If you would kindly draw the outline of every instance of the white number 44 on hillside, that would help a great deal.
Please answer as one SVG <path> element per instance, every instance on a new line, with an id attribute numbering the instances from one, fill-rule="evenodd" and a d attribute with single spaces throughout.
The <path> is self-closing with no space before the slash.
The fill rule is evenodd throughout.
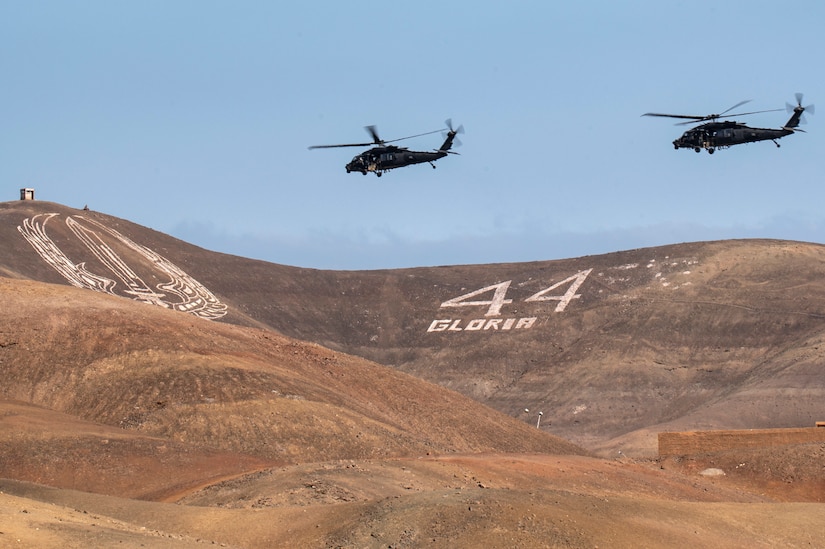
<path id="1" fill-rule="evenodd" d="M 441 304 L 440 308 L 480 306 L 488 306 L 485 317 L 499 316 L 503 305 L 510 304 L 514 300 L 505 298 L 512 281 L 506 281 L 497 284 L 491 285 L 446 301 Z M 581 296 L 576 292 L 593 269 L 589 269 L 580 272 L 534 294 L 523 301 L 528 302 L 558 301 L 554 312 L 562 312 L 571 301 Z M 493 293 L 491 300 L 476 300 L 472 299 L 489 293 Z M 566 291 L 560 295 L 548 295 L 551 291 L 566 287 Z"/>

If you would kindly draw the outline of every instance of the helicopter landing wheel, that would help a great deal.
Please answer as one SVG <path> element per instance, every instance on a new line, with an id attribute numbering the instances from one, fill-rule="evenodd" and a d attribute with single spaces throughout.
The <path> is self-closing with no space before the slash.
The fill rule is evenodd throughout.
<path id="1" fill-rule="evenodd" d="M 708 151 L 709 154 L 713 154 L 715 151 L 715 149 L 711 148 L 709 148 Z"/>
<path id="2" fill-rule="evenodd" d="M 700 153 L 701 152 L 701 148 L 697 147 L 694 148 L 694 149 L 696 153 Z"/>
<path id="3" fill-rule="evenodd" d="M 382 172 L 376 172 L 377 177 L 381 177 L 382 176 Z"/>

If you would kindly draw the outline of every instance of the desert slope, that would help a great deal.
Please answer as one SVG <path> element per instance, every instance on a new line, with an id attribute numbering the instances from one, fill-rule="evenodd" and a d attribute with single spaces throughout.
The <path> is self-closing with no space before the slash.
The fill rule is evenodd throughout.
<path id="1" fill-rule="evenodd" d="M 515 264 L 451 266 L 381 271 L 322 271 L 285 266 L 209 252 L 144 227 L 97 212 L 82 211 L 47 202 L 0 203 L 0 271 L 10 277 L 62 284 L 91 275 L 96 289 L 228 323 L 265 328 L 336 351 L 357 355 L 452 389 L 533 426 L 542 411 L 543 429 L 592 449 L 653 455 L 651 432 L 662 429 L 807 427 L 822 419 L 825 376 L 819 375 L 825 349 L 820 343 L 825 313 L 825 248 L 817 244 L 763 240 L 691 243 L 563 260 Z"/>

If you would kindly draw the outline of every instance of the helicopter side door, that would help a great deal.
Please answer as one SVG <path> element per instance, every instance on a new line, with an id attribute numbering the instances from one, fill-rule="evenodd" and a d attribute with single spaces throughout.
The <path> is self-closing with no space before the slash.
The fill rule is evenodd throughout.
<path id="1" fill-rule="evenodd" d="M 382 153 L 379 157 L 378 161 L 381 167 L 384 168 L 394 167 L 396 164 L 396 155 L 391 152 L 385 152 L 387 153 Z"/>
<path id="2" fill-rule="evenodd" d="M 724 128 L 715 132 L 715 136 L 714 141 L 717 146 L 724 146 L 734 144 L 742 141 L 738 131 L 732 128 Z"/>

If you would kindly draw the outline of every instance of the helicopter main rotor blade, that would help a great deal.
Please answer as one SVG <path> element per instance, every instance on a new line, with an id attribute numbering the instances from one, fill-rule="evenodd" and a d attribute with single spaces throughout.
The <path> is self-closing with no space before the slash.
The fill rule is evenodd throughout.
<path id="1" fill-rule="evenodd" d="M 385 141 L 378 136 L 376 127 L 375 125 L 365 126 L 366 131 L 373 137 L 373 142 L 329 145 L 317 145 L 308 147 L 308 149 L 343 148 L 341 147 L 363 147 L 375 145 L 382 145 L 386 144 L 422 136 L 430 135 L 444 131 L 444 129 L 440 129 L 423 133 Z M 459 132 L 463 131 L 463 127 L 461 127 Z"/>
<path id="2" fill-rule="evenodd" d="M 771 109 L 767 110 L 753 111 L 750 112 L 730 114 L 729 115 L 719 116 L 719 118 L 723 118 L 749 115 L 761 113 L 782 111 L 784 109 Z"/>
<path id="3" fill-rule="evenodd" d="M 368 143 L 363 143 L 343 144 L 327 145 L 323 145 L 309 146 L 308 149 L 321 149 L 330 148 L 353 147 L 361 147 L 374 145 L 374 143 L 370 142 Z"/>
<path id="4" fill-rule="evenodd" d="M 726 110 L 716 115 L 708 115 L 711 117 L 717 118 L 732 110 L 749 102 L 753 100 L 748 99 L 750 100 L 745 100 L 740 102 Z"/>
<path id="5" fill-rule="evenodd" d="M 365 128 L 372 137 L 373 139 L 373 144 L 380 145 L 384 143 L 380 138 L 377 133 L 377 128 L 373 124 L 369 126 L 365 126 Z"/>
<path id="6" fill-rule="evenodd" d="M 753 100 L 743 100 L 722 112 L 706 115 L 702 120 L 715 120 L 719 118 L 724 118 L 734 116 L 739 116 L 739 114 L 733 114 L 727 115 L 725 114 Z"/>
<path id="7" fill-rule="evenodd" d="M 429 135 L 445 131 L 442 129 L 432 131 L 423 133 L 404 137 L 386 141 L 383 142 L 386 143 L 390 143 L 400 141 L 417 137 Z"/>
<path id="8" fill-rule="evenodd" d="M 703 116 L 689 115 L 681 115 L 658 113 L 645 113 L 641 116 L 664 117 L 682 119 L 689 119 L 698 121 L 707 118 Z"/>
<path id="9" fill-rule="evenodd" d="M 770 112 L 776 112 L 784 109 L 770 109 L 768 110 L 754 111 L 750 112 L 730 114 L 724 115 L 725 114 L 715 115 L 711 118 L 703 117 L 701 121 L 710 120 L 714 120 L 724 118 L 728 118 L 756 114 Z M 687 125 L 696 122 L 682 122 L 675 125 Z"/>
<path id="10" fill-rule="evenodd" d="M 373 140 L 372 142 L 362 143 L 341 144 L 327 145 L 318 145 L 307 147 L 310 149 L 339 148 L 348 147 L 363 147 L 375 145 L 383 145 L 385 142 L 378 137 L 376 126 L 372 125 L 368 126 L 365 126 L 365 130 L 372 136 Z"/>
<path id="11" fill-rule="evenodd" d="M 752 100 L 744 100 L 721 112 L 703 116 L 695 115 L 680 115 L 657 113 L 646 113 L 641 116 L 648 116 L 665 117 L 698 121 L 712 120 L 725 117 L 736 116 L 747 114 L 754 114 L 752 113 L 745 113 L 726 115 L 726 113 L 751 101 Z M 685 122 L 681 124 L 689 124 L 693 122 Z M 759 112 L 768 112 L 766 111 L 756 111 Z"/>

